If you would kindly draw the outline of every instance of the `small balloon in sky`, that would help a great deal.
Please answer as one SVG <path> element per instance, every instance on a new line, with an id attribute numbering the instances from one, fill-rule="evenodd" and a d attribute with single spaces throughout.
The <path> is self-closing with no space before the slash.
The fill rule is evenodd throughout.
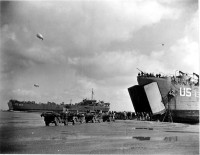
<path id="1" fill-rule="evenodd" d="M 39 85 L 38 84 L 34 84 L 35 87 L 39 87 Z"/>
<path id="2" fill-rule="evenodd" d="M 42 35 L 43 34 L 38 33 L 36 36 L 40 39 L 43 40 L 44 39 Z"/>

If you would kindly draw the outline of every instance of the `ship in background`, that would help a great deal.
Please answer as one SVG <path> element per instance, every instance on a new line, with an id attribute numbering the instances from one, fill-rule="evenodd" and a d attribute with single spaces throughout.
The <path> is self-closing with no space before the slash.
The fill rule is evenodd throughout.
<path id="1" fill-rule="evenodd" d="M 65 104 L 64 106 L 64 110 L 65 112 L 67 108 L 70 111 L 89 112 L 87 111 L 100 112 L 104 112 L 104 113 L 109 111 L 110 109 L 110 103 L 105 103 L 104 101 L 100 101 L 100 99 L 97 103 L 97 100 L 93 99 L 94 93 L 93 88 L 91 94 L 91 99 L 87 99 L 87 98 L 82 100 L 81 102 L 73 104 L 69 103 L 71 104 Z"/>
<path id="2" fill-rule="evenodd" d="M 133 86 L 128 88 L 129 94 L 133 104 L 136 113 L 149 114 L 156 116 L 156 115 L 160 117 L 160 120 L 163 120 L 165 117 L 167 115 L 171 117 L 171 121 L 178 122 L 199 123 L 199 75 L 195 73 L 191 75 L 184 73 L 181 71 L 175 71 L 175 75 L 169 76 L 158 74 L 157 75 L 145 73 L 140 70 L 140 72 L 137 77 L 138 85 Z"/>
<path id="3" fill-rule="evenodd" d="M 38 112 L 51 111 L 60 112 L 67 109 L 70 111 L 75 111 L 82 112 L 93 111 L 100 112 L 98 111 L 104 112 L 108 112 L 110 109 L 110 103 L 106 103 L 103 101 L 99 101 L 98 103 L 96 99 L 95 101 L 93 98 L 93 89 L 92 92 L 92 99 L 84 99 L 80 102 L 79 103 L 71 104 L 71 102 L 68 104 L 60 103 L 62 104 L 57 104 L 53 102 L 41 103 L 36 103 L 33 101 L 25 101 L 11 100 L 8 102 L 8 106 L 10 111 L 21 111 Z"/>
<path id="4" fill-rule="evenodd" d="M 65 103 L 59 104 L 57 104 L 53 102 L 41 103 L 37 103 L 34 101 L 20 101 L 11 99 L 8 103 L 9 111 L 25 111 L 34 112 L 51 111 L 62 111 L 64 104 Z"/>
<path id="5" fill-rule="evenodd" d="M 110 103 L 106 103 L 103 101 L 101 101 L 97 102 L 97 100 L 91 99 L 83 99 L 81 102 L 73 104 L 66 104 L 65 103 L 64 108 L 69 110 L 70 111 L 88 112 L 89 111 L 100 112 L 104 112 L 104 113 L 109 111 L 110 109 Z"/>

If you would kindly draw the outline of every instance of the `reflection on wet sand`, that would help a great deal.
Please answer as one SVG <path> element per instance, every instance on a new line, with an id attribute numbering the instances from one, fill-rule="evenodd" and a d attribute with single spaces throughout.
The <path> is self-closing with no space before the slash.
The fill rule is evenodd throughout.
<path id="1" fill-rule="evenodd" d="M 133 137 L 131 138 L 136 139 L 140 141 L 155 141 L 156 140 L 168 142 L 173 142 L 178 141 L 178 136 L 164 137 L 148 137 L 136 136 L 138 137 Z"/>
<path id="2" fill-rule="evenodd" d="M 136 139 L 142 141 L 146 140 L 150 140 L 151 137 L 144 137 L 140 136 L 138 137 L 133 137 L 131 138 Z"/>
<path id="3" fill-rule="evenodd" d="M 143 122 L 131 120 L 111 122 L 79 124 L 64 126 L 52 126 L 46 127 L 39 114 L 27 113 L 3 113 L 1 119 L 0 125 L 1 133 L 0 137 L 1 141 L 1 153 L 28 154 L 80 154 L 156 154 L 199 154 L 199 126 L 195 125 L 160 122 Z"/>
<path id="4" fill-rule="evenodd" d="M 142 127 L 138 127 L 134 129 L 144 129 L 149 130 L 153 130 L 153 128 L 148 128 Z"/>

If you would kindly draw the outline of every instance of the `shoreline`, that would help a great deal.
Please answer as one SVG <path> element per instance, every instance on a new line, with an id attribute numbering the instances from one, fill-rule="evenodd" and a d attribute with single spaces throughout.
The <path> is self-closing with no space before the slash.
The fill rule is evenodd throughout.
<path id="1" fill-rule="evenodd" d="M 91 123 L 78 124 L 65 126 L 63 125 L 57 126 L 51 125 L 47 128 L 44 124 L 39 126 L 27 127 L 11 126 L 13 125 L 1 128 L 1 148 L 1 153 L 15 153 L 19 154 L 23 153 L 28 154 L 68 154 L 113 154 L 117 153 L 124 154 L 124 153 L 139 154 L 199 154 L 199 125 L 193 125 L 177 123 L 159 122 L 140 121 L 132 120 L 118 120 L 115 122 Z"/>

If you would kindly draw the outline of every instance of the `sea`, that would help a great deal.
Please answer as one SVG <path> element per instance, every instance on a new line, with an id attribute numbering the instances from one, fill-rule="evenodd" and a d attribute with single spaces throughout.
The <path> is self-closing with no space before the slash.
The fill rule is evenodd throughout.
<path id="1" fill-rule="evenodd" d="M 7 127 L 31 127 L 44 126 L 44 121 L 43 117 L 39 116 L 41 115 L 41 112 L 28 112 L 12 111 L 0 111 L 0 128 Z"/>

